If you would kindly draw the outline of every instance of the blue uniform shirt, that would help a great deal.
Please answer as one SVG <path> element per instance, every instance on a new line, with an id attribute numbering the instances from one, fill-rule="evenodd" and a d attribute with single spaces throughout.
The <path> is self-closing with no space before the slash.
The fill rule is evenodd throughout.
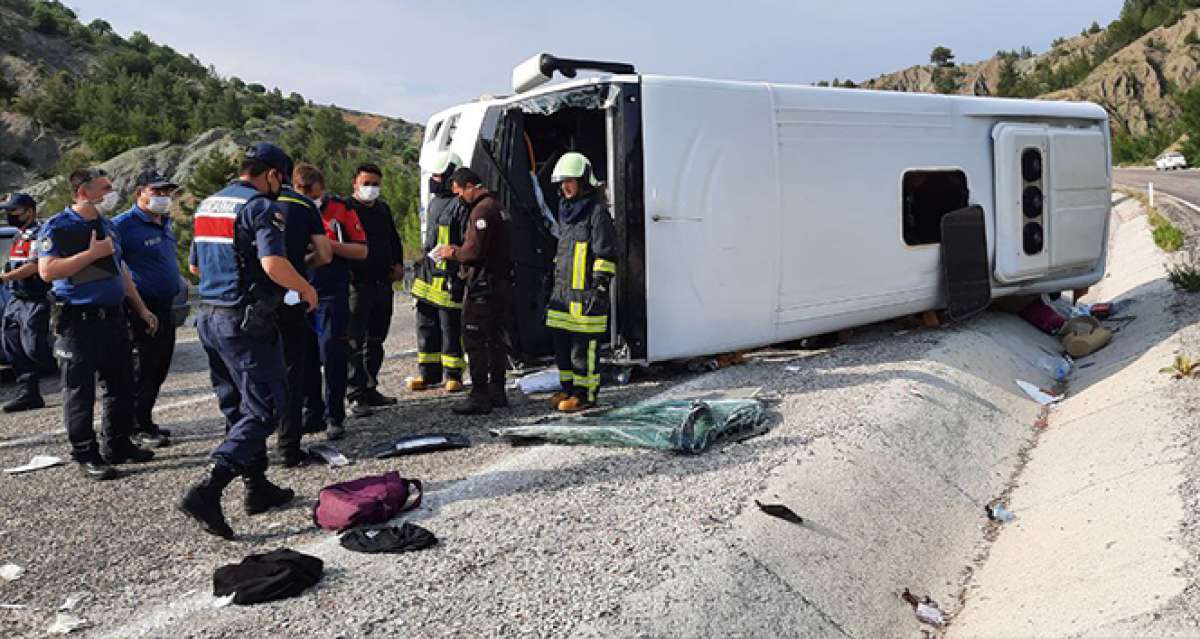
<path id="1" fill-rule="evenodd" d="M 235 306 L 241 303 L 244 292 L 239 284 L 238 251 L 242 251 L 242 261 L 255 260 L 270 256 L 286 257 L 284 237 L 284 214 L 275 202 L 246 182 L 237 180 L 201 203 L 195 214 L 194 239 L 190 261 L 200 269 L 199 295 L 207 303 L 220 306 Z M 261 269 L 247 264 L 247 277 L 252 277 L 251 273 L 261 273 Z M 260 284 L 273 285 L 262 273 Z"/>
<path id="2" fill-rule="evenodd" d="M 324 225 L 319 211 L 311 200 L 285 186 L 277 201 L 284 213 L 285 221 L 285 244 L 287 257 L 299 274 L 306 277 L 310 275 L 305 259 L 313 235 L 323 236 L 325 232 Z"/>
<path id="3" fill-rule="evenodd" d="M 117 273 L 111 276 L 77 284 L 71 282 L 72 278 L 56 279 L 51 286 L 58 301 L 73 305 L 117 306 L 123 302 L 125 295 L 123 278 L 121 271 L 124 267 L 119 233 L 111 220 L 102 216 L 92 221 L 85 220 L 69 207 L 48 220 L 41 228 L 38 249 L 39 256 L 68 257 L 76 253 L 64 253 L 59 244 L 62 237 L 55 234 L 88 234 L 99 223 L 105 237 L 112 237 L 114 241 L 114 260 L 117 266 Z"/>
<path id="4" fill-rule="evenodd" d="M 162 224 L 155 223 L 151 215 L 136 206 L 114 219 L 125 262 L 130 271 L 136 287 L 143 298 L 151 300 L 171 300 L 179 293 L 180 277 L 176 256 L 176 240 L 171 230 L 171 221 L 168 215 L 161 216 Z"/>

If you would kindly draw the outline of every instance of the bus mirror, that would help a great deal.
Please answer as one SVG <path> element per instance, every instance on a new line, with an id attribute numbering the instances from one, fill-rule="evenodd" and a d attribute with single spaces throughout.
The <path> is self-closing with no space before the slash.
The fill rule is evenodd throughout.
<path id="1" fill-rule="evenodd" d="M 512 87 L 514 92 L 521 93 L 531 90 L 550 81 L 550 75 L 543 71 L 543 62 L 547 54 L 537 54 L 523 62 L 514 68 L 512 74 Z M 548 69 L 549 73 L 553 73 L 553 69 Z"/>

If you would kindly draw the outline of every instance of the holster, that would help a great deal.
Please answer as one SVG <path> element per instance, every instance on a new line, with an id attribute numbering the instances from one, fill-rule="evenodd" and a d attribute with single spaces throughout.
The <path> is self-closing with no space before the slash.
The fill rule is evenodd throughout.
<path id="1" fill-rule="evenodd" d="M 273 336 L 276 329 L 277 312 L 283 300 L 283 292 L 274 287 L 269 288 L 256 285 L 252 285 L 249 290 L 247 296 L 248 301 L 243 310 L 240 325 L 241 330 L 252 337 L 261 338 L 267 338 Z"/>

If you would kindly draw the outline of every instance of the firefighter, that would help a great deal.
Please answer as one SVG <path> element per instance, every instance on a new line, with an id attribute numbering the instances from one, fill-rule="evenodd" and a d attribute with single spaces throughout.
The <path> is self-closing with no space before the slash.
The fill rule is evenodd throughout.
<path id="1" fill-rule="evenodd" d="M 6 213 L 9 225 L 18 228 L 18 235 L 13 239 L 7 264 L 0 280 L 9 288 L 9 301 L 4 309 L 2 343 L 4 353 L 16 374 L 21 390 L 17 397 L 3 406 L 3 412 L 17 412 L 41 408 L 45 405 L 39 389 L 39 376 L 55 370 L 50 342 L 49 320 L 51 311 L 49 297 L 50 286 L 38 276 L 37 255 L 37 242 L 40 226 L 37 220 L 36 203 L 32 197 L 23 193 L 13 193 L 0 207 Z"/>
<path id="2" fill-rule="evenodd" d="M 562 412 L 576 412 L 595 405 L 600 384 L 597 354 L 600 336 L 606 332 L 610 307 L 610 285 L 616 274 L 617 239 L 614 225 L 603 194 L 588 159 L 582 153 L 570 152 L 563 155 L 555 165 L 551 181 L 560 185 L 562 198 L 559 209 L 560 234 L 555 264 L 554 280 L 547 312 L 547 326 L 553 330 L 555 354 L 562 390 L 551 398 L 552 406 Z"/>
<path id="3" fill-rule="evenodd" d="M 463 241 L 463 229 L 468 213 L 463 201 L 452 193 L 450 179 L 456 169 L 464 165 L 455 153 L 447 151 L 439 154 L 430 167 L 429 191 L 432 195 L 427 210 L 423 257 L 417 264 L 412 293 L 416 300 L 419 375 L 406 381 L 410 391 L 422 391 L 441 383 L 444 376 L 446 392 L 459 392 L 463 391 L 462 378 L 467 363 L 463 358 L 462 335 L 462 307 L 464 283 L 458 276 L 458 264 L 448 260 L 435 260 L 428 255 L 438 246 L 461 245 Z"/>
<path id="4" fill-rule="evenodd" d="M 495 196 L 484 187 L 479 176 L 467 168 L 458 168 L 451 178 L 452 188 L 470 212 L 461 246 L 444 245 L 434 251 L 434 257 L 441 260 L 451 260 L 461 264 L 460 274 L 465 276 L 463 315 L 463 341 L 468 357 L 472 381 L 472 392 L 465 401 L 453 407 L 454 413 L 462 415 L 480 415 L 508 406 L 505 390 L 505 378 L 510 340 L 507 329 L 511 308 L 514 274 L 510 243 L 509 217 Z"/>

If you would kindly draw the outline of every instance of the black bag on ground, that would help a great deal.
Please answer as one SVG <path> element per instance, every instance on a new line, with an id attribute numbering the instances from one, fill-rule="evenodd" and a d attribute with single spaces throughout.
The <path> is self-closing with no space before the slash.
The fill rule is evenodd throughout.
<path id="1" fill-rule="evenodd" d="M 222 566 L 216 569 L 213 576 L 214 595 L 220 597 L 234 595 L 233 604 L 248 605 L 294 597 L 318 583 L 323 574 L 323 560 L 296 552 L 286 548 L 260 555 L 249 555 L 239 563 Z"/>
<path id="2" fill-rule="evenodd" d="M 431 531 L 410 523 L 404 523 L 399 527 L 395 527 L 353 530 L 341 536 L 340 545 L 349 550 L 367 553 L 397 553 L 420 550 L 431 547 L 437 543 L 437 539 Z"/>

